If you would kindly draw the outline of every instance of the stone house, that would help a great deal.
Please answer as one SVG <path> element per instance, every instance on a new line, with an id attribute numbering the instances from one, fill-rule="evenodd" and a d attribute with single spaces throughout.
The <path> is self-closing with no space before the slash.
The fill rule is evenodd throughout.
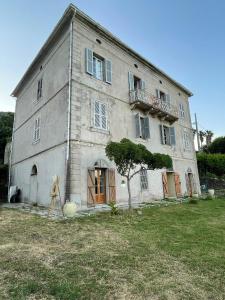
<path id="1" fill-rule="evenodd" d="M 17 99 L 13 134 L 10 185 L 16 185 L 21 189 L 23 201 L 29 201 L 48 206 L 50 199 L 50 193 L 53 175 L 58 175 L 60 179 L 60 187 L 62 202 L 68 199 L 75 201 L 80 209 L 103 204 L 115 199 L 119 203 L 127 202 L 128 195 L 124 180 L 116 171 L 115 165 L 106 158 L 105 147 L 110 140 L 118 141 L 125 137 L 135 142 L 144 144 L 150 151 L 168 154 L 173 158 L 173 170 L 163 170 L 145 171 L 132 179 L 132 202 L 140 202 L 167 197 L 178 197 L 200 192 L 199 181 L 189 107 L 189 99 L 191 92 L 126 45 L 104 28 L 74 6 L 70 5 L 16 87 L 12 94 Z"/>

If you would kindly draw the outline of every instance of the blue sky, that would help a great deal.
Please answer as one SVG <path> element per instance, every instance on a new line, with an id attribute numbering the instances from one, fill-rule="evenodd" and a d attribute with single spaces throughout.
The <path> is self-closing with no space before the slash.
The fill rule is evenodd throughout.
<path id="1" fill-rule="evenodd" d="M 158 66 L 176 80 L 184 85 L 195 94 L 190 100 L 192 119 L 195 112 L 197 113 L 201 129 L 210 129 L 217 135 L 225 135 L 225 84 L 225 20 L 224 16 L 225 6 L 225 1 L 219 0 L 141 0 L 137 1 L 127 0 L 115 0 L 111 1 L 101 0 L 79 0 L 71 1 L 82 10 L 142 55 Z M 0 111 L 14 111 L 15 101 L 10 94 L 48 36 L 70 2 L 65 0 L 41 0 L 37 1 L 25 0 L 7 0 L 0 3 Z"/>

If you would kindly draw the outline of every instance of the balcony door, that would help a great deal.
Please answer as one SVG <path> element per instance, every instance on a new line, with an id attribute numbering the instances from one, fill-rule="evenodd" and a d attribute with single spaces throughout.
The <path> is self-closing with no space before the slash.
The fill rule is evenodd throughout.
<path id="1" fill-rule="evenodd" d="M 96 168 L 95 171 L 95 200 L 96 204 L 102 204 L 106 202 L 106 169 Z"/>

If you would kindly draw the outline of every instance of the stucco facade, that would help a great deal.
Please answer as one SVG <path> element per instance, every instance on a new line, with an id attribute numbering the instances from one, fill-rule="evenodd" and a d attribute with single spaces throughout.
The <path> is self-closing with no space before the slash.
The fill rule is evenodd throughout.
<path id="1" fill-rule="evenodd" d="M 34 201 L 40 204 L 48 205 L 50 201 L 49 197 L 53 175 L 59 175 L 62 203 L 68 198 L 76 203 L 82 209 L 112 200 L 122 203 L 127 201 L 128 193 L 122 177 L 115 171 L 115 165 L 105 157 L 105 147 L 109 141 L 118 141 L 125 137 L 136 143 L 142 143 L 152 152 L 169 154 L 173 160 L 173 170 L 156 170 L 147 172 L 147 186 L 141 186 L 139 174 L 132 179 L 132 190 L 133 202 L 145 202 L 157 198 L 181 196 L 192 193 L 200 193 L 199 183 L 188 99 L 191 93 L 186 89 L 128 47 L 95 22 L 71 5 L 67 10 L 44 46 L 13 93 L 17 99 L 13 138 L 11 169 L 11 183 L 21 188 L 24 201 Z M 137 115 L 139 119 L 138 130 L 142 132 L 142 120 L 148 119 L 147 135 L 137 134 Z M 36 118 L 40 118 L 38 141 L 33 142 L 34 126 Z M 37 85 L 41 78 L 41 97 L 37 100 Z M 173 127 L 173 134 L 168 143 L 166 132 Z M 179 189 L 174 181 L 175 174 L 179 177 Z M 37 168 L 37 174 L 31 175 L 34 164 Z M 91 55 L 91 62 L 87 62 L 87 49 Z M 131 87 L 130 79 L 131 73 L 133 80 L 134 91 Z M 97 170 L 102 170 L 102 175 L 97 179 Z M 96 107 L 103 111 L 96 113 Z M 99 126 L 99 117 L 103 124 Z M 135 92 L 135 100 L 131 97 Z M 149 103 L 151 98 L 154 104 Z M 165 188 L 165 175 L 167 183 Z M 141 97 L 136 93 L 141 92 Z M 88 67 L 92 68 L 90 73 Z"/>

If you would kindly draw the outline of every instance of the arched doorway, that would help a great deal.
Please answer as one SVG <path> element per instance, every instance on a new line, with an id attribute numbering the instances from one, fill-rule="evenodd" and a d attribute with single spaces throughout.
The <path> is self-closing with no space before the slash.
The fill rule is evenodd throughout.
<path id="1" fill-rule="evenodd" d="M 32 167 L 30 177 L 30 194 L 29 201 L 33 203 L 37 203 L 38 186 L 37 176 L 38 174 L 37 166 L 34 164 Z"/>
<path id="2" fill-rule="evenodd" d="M 93 206 L 97 204 L 103 204 L 112 201 L 116 201 L 116 194 L 115 173 L 115 169 L 111 168 L 109 164 L 103 159 L 99 159 L 91 166 L 93 167 L 88 168 L 88 177 L 87 181 L 88 187 L 88 196 L 87 203 L 88 201 L 88 206 Z"/>

